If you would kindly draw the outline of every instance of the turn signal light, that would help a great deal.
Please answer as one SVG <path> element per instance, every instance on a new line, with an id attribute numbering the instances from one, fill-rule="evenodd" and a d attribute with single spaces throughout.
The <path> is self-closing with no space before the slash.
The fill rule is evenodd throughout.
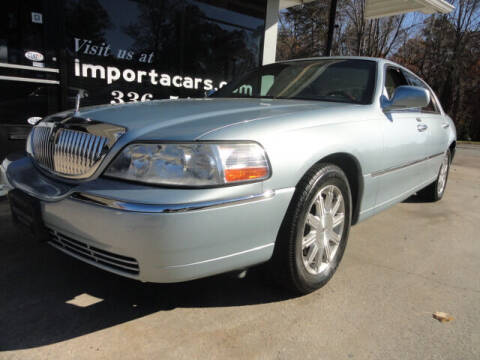
<path id="1" fill-rule="evenodd" d="M 268 176 L 268 168 L 264 167 L 257 167 L 253 168 L 229 169 L 225 169 L 225 178 L 226 182 L 230 182 L 247 181 L 257 179 L 264 178 Z"/>

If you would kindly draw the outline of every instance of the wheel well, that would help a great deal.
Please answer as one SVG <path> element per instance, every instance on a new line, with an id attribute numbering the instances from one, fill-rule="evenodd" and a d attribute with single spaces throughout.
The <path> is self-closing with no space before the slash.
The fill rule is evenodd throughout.
<path id="1" fill-rule="evenodd" d="M 356 224 L 359 216 L 361 199 L 363 192 L 363 181 L 361 168 L 357 159 L 351 155 L 346 153 L 335 153 L 322 158 L 319 162 L 325 163 L 325 162 L 333 164 L 341 168 L 348 179 L 352 197 L 352 225 Z"/>
<path id="2" fill-rule="evenodd" d="M 455 154 L 456 146 L 456 141 L 454 141 L 450 144 L 449 148 L 451 155 L 451 161 L 452 163 Z"/>

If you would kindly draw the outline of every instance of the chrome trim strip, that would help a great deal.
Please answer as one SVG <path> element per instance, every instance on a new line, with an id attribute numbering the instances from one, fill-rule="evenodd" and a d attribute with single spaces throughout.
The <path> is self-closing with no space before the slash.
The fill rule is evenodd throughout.
<path id="1" fill-rule="evenodd" d="M 55 80 L 40 79 L 32 78 L 20 77 L 10 76 L 0 76 L 0 80 L 14 81 L 27 82 L 37 83 L 54 84 L 59 84 L 59 80 Z"/>
<path id="2" fill-rule="evenodd" d="M 274 242 L 270 243 L 253 248 L 239 252 L 219 257 L 196 262 L 187 264 L 179 265 L 174 265 L 165 267 L 164 269 L 178 268 L 191 266 L 196 265 L 198 265 L 211 262 L 230 258 L 236 256 L 248 253 L 255 251 L 261 250 L 268 247 L 274 246 Z"/>
<path id="3" fill-rule="evenodd" d="M 445 152 L 435 154 L 422 159 L 402 164 L 402 165 L 389 168 L 382 170 L 377 171 L 366 175 L 367 176 L 375 177 L 379 176 L 395 171 L 411 166 L 415 165 L 422 162 L 430 160 L 434 158 L 445 154 Z"/>
<path id="4" fill-rule="evenodd" d="M 18 69 L 46 72 L 59 73 L 59 69 L 55 68 L 41 67 L 29 66 L 25 65 L 21 65 L 6 63 L 0 63 L 0 67 Z"/>
<path id="5" fill-rule="evenodd" d="M 153 204 L 131 203 L 84 193 L 75 193 L 70 196 L 70 199 L 109 208 L 130 212 L 153 213 L 175 213 L 195 211 L 242 204 L 270 199 L 274 197 L 276 193 L 273 189 L 260 194 L 251 195 L 230 199 L 207 201 L 203 202 L 180 204 Z"/>

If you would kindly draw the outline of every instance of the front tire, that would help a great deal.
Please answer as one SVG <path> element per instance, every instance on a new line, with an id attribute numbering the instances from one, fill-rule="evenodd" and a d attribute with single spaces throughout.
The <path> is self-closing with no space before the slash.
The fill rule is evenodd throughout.
<path id="1" fill-rule="evenodd" d="M 446 188 L 450 166 L 451 160 L 451 155 L 450 150 L 447 150 L 442 161 L 438 174 L 437 179 L 433 183 L 429 185 L 425 188 L 418 192 L 418 196 L 423 200 L 429 202 L 435 202 L 441 200 L 444 194 Z"/>
<path id="2" fill-rule="evenodd" d="M 342 258 L 348 238 L 351 221 L 351 193 L 348 181 L 343 171 L 338 167 L 332 164 L 320 163 L 311 168 L 299 183 L 286 214 L 277 238 L 273 257 L 270 263 L 270 271 L 275 280 L 281 285 L 298 294 L 305 294 L 324 286 L 331 278 L 335 272 Z"/>

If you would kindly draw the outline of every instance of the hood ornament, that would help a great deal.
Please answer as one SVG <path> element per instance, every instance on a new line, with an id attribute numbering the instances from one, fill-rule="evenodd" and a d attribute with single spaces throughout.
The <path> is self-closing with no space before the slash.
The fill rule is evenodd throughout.
<path id="1" fill-rule="evenodd" d="M 83 89 L 79 89 L 77 94 L 76 97 L 75 107 L 74 116 L 78 116 L 79 115 L 80 103 L 82 98 L 87 97 L 88 97 L 88 93 Z"/>

